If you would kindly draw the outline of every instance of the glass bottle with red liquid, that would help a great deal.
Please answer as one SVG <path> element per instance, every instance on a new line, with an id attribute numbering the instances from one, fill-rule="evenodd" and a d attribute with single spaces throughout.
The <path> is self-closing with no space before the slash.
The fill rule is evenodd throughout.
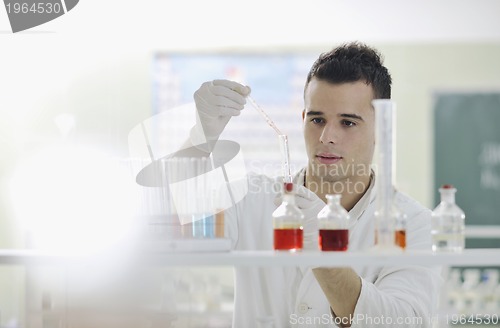
<path id="1" fill-rule="evenodd" d="M 340 203 L 341 198 L 341 194 L 326 194 L 327 204 L 318 214 L 318 226 L 319 230 L 318 239 L 320 251 L 345 251 L 348 249 L 349 233 L 349 223 L 350 217 L 348 213 Z"/>
<path id="2" fill-rule="evenodd" d="M 292 183 L 284 183 L 283 199 L 281 204 L 272 214 L 273 219 L 274 235 L 274 249 L 276 250 L 293 251 L 291 252 L 303 250 L 303 224 L 304 216 L 299 208 L 295 205 L 295 196 Z"/>

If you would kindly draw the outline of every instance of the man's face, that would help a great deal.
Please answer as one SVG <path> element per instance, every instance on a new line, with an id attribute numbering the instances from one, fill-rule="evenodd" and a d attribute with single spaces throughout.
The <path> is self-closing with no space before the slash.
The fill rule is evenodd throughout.
<path id="1" fill-rule="evenodd" d="M 307 154 L 309 159 L 308 175 L 315 179 L 320 178 L 324 181 L 334 182 L 350 179 L 356 182 L 357 176 L 369 174 L 374 150 L 374 143 L 375 117 L 371 102 L 375 98 L 372 87 L 361 81 L 350 83 L 333 84 L 313 78 L 305 91 L 305 108 L 303 114 L 304 136 Z"/>

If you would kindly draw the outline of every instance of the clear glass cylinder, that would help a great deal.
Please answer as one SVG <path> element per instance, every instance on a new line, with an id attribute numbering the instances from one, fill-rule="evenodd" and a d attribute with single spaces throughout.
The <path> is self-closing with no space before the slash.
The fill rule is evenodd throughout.
<path id="1" fill-rule="evenodd" d="M 327 204 L 318 214 L 318 230 L 319 228 L 318 238 L 319 248 L 323 251 L 345 251 L 348 249 L 349 233 L 349 225 L 350 217 L 348 213 L 341 204 L 341 194 L 326 194 Z"/>
<path id="2" fill-rule="evenodd" d="M 463 211 L 455 202 L 455 194 L 457 190 L 451 185 L 443 185 L 439 190 L 441 198 L 440 202 L 432 213 L 432 226 L 431 230 L 432 242 L 432 250 L 436 252 L 461 252 L 465 246 L 465 215 Z"/>
<path id="3" fill-rule="evenodd" d="M 281 205 L 272 213 L 274 233 L 274 249 L 277 250 L 298 251 L 303 249 L 303 226 L 304 216 L 299 208 L 295 205 L 295 195 L 293 191 L 293 183 L 285 183 L 284 186 L 283 199 Z"/>
<path id="4" fill-rule="evenodd" d="M 393 195 L 394 191 L 393 184 L 393 145 L 394 141 L 393 128 L 393 118 L 396 105 L 391 99 L 376 99 L 372 101 L 375 112 L 375 138 L 377 154 L 376 173 L 376 193 L 375 232 L 375 239 L 376 249 L 381 250 L 396 250 L 395 235 L 396 217 L 393 206 Z"/>

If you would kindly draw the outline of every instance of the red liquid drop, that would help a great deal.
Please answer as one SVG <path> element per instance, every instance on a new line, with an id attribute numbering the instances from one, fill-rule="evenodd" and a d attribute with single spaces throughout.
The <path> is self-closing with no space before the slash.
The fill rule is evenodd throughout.
<path id="1" fill-rule="evenodd" d="M 319 229 L 319 246 L 322 251 L 346 251 L 348 248 L 349 230 L 347 229 L 330 230 L 324 229 Z"/>
<path id="2" fill-rule="evenodd" d="M 301 250 L 303 247 L 303 229 L 274 229 L 274 250 Z"/>

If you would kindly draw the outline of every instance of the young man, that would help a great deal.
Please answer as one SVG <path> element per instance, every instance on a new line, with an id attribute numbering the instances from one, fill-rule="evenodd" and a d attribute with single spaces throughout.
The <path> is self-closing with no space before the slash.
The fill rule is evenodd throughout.
<path id="1" fill-rule="evenodd" d="M 371 100 L 379 98 L 391 98 L 391 78 L 376 50 L 358 42 L 342 45 L 319 57 L 308 74 L 304 91 L 304 107 L 302 118 L 308 165 L 295 175 L 296 200 L 305 217 L 304 232 L 304 249 L 317 249 L 317 233 L 316 216 L 325 205 L 326 193 L 341 193 L 343 206 L 350 212 L 349 250 L 367 250 L 374 246 L 375 176 L 370 167 L 374 153 L 375 135 L 375 115 Z M 234 327 L 257 327 L 261 326 L 286 327 L 295 326 L 324 327 L 430 327 L 441 281 L 438 269 L 416 266 L 393 266 L 341 268 L 299 268 L 280 268 L 238 267 L 236 273 Z M 259 175 L 248 175 L 248 192 L 243 199 L 225 212 L 228 236 L 232 239 L 234 250 L 271 250 L 273 246 L 273 231 L 271 215 L 280 201 L 277 186 L 282 180 Z M 215 80 L 203 84 L 194 94 L 198 115 L 197 123 L 191 131 L 191 143 L 197 145 L 206 140 L 215 142 L 232 116 L 239 115 L 251 89 L 238 83 L 225 80 Z M 395 191 L 394 201 L 407 216 L 407 250 L 430 249 L 430 211 L 402 193 Z"/>

